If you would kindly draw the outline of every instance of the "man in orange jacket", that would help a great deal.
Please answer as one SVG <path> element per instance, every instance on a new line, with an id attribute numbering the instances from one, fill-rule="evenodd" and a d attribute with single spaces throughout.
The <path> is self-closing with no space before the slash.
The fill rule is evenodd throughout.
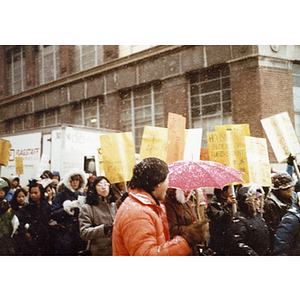
<path id="1" fill-rule="evenodd" d="M 190 248 L 206 240 L 208 225 L 206 221 L 202 222 L 196 222 L 188 226 L 186 230 L 182 236 L 175 236 L 171 241 L 170 238 L 165 207 L 158 201 L 164 199 L 168 185 L 168 176 L 169 170 L 167 164 L 160 159 L 151 157 L 143 160 L 134 167 L 133 172 L 133 176 L 129 184 L 128 195 L 118 210 L 113 228 L 113 255 L 174 255 L 176 256 L 189 254 Z"/>

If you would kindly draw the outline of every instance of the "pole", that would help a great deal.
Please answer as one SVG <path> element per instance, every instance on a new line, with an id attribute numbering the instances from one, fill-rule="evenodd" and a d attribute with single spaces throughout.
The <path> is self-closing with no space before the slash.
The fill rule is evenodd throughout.
<path id="1" fill-rule="evenodd" d="M 294 168 L 298 179 L 300 182 L 300 174 L 296 160 L 294 158 L 293 162 Z"/>
<path id="2" fill-rule="evenodd" d="M 237 211 L 236 203 L 232 203 L 232 219 L 234 215 Z M 229 194 L 233 194 L 235 193 L 234 188 L 233 184 L 232 186 L 231 184 L 228 189 L 229 193 Z"/>

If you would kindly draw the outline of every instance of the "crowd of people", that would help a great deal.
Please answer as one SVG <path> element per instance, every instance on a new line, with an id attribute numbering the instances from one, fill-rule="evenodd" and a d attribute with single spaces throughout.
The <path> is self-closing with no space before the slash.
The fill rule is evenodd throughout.
<path id="1" fill-rule="evenodd" d="M 168 165 L 160 159 L 151 157 L 143 160 L 134 166 L 131 180 L 126 183 L 111 184 L 106 176 L 90 176 L 80 169 L 71 169 L 61 180 L 59 172 L 46 170 L 39 177 L 29 178 L 27 186 L 20 186 L 20 179 L 16 176 L 0 178 L 0 255 L 32 256 L 45 255 L 69 256 L 86 255 L 108 256 L 115 255 L 146 255 L 233 256 L 300 255 L 300 210 L 297 192 L 297 181 L 292 178 L 290 170 L 294 159 L 288 158 L 288 172 L 276 172 L 272 177 L 272 187 L 261 187 L 258 183 L 250 185 L 235 185 L 233 194 L 227 185 L 222 189 L 214 189 L 213 197 L 209 199 L 202 189 L 187 191 L 168 187 Z M 237 212 L 232 215 L 232 204 L 237 205 Z"/>

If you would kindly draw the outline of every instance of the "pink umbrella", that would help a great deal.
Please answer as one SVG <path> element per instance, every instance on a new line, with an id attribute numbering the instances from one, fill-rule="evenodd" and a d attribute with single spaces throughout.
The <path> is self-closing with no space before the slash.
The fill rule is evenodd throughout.
<path id="1" fill-rule="evenodd" d="M 225 186 L 231 183 L 243 182 L 241 176 L 243 172 L 234 169 L 216 162 L 208 161 L 176 161 L 176 162 L 168 164 L 169 170 L 169 187 L 175 188 L 179 188 L 186 191 L 202 187 L 208 187 L 219 188 L 221 189 Z"/>

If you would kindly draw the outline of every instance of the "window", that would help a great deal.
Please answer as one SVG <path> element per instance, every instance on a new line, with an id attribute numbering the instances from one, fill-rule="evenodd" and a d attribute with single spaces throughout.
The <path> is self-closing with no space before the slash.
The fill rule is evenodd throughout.
<path id="1" fill-rule="evenodd" d="M 79 125 L 98 128 L 104 128 L 105 126 L 104 100 L 103 98 L 94 98 L 96 99 L 92 99 L 84 101 L 74 104 L 73 109 L 74 120 L 74 124 Z"/>
<path id="2" fill-rule="evenodd" d="M 7 81 L 8 93 L 9 95 L 13 95 L 21 92 L 24 91 L 26 82 L 25 81 L 26 78 L 25 73 L 25 51 L 24 46 L 18 46 L 6 52 L 7 68 Z"/>
<path id="3" fill-rule="evenodd" d="M 123 132 L 131 131 L 133 134 L 135 145 L 136 152 L 139 153 L 144 127 L 145 126 L 151 126 L 164 127 L 164 115 L 163 102 L 160 82 L 147 86 L 129 90 L 125 91 L 121 93 L 121 127 Z"/>
<path id="4" fill-rule="evenodd" d="M 214 68 L 206 69 L 196 73 L 191 74 L 189 79 L 190 117 L 190 128 L 203 128 L 203 136 L 202 147 L 207 147 L 206 132 L 210 132 L 215 131 L 215 126 L 228 124 L 232 124 L 231 107 L 231 96 L 230 77 L 229 66 L 220 66 Z"/>
<path id="5" fill-rule="evenodd" d="M 53 109 L 46 111 L 38 113 L 37 112 L 35 119 L 37 129 L 38 128 L 46 127 L 47 126 L 56 125 L 60 124 L 60 109 Z"/>
<path id="6" fill-rule="evenodd" d="M 17 118 L 6 121 L 6 133 L 12 133 L 19 132 L 25 130 L 26 118 L 24 117 L 20 117 L 18 118 Z"/>
<path id="7" fill-rule="evenodd" d="M 119 57 L 123 57 L 137 52 L 142 51 L 149 48 L 154 47 L 154 45 L 119 45 Z"/>
<path id="8" fill-rule="evenodd" d="M 53 81 L 59 78 L 59 46 L 55 45 L 53 45 L 47 46 L 43 45 L 41 46 L 37 46 L 36 48 L 37 52 L 36 59 L 36 81 L 38 85 L 45 84 Z"/>
<path id="9" fill-rule="evenodd" d="M 86 70 L 94 67 L 100 65 L 103 61 L 103 46 L 101 45 L 75 45 L 74 47 L 73 60 L 73 64 L 74 72 L 78 72 Z"/>
<path id="10" fill-rule="evenodd" d="M 300 65 L 298 64 L 293 64 L 293 93 L 294 105 L 295 125 L 295 129 L 298 139 L 300 138 Z"/>

